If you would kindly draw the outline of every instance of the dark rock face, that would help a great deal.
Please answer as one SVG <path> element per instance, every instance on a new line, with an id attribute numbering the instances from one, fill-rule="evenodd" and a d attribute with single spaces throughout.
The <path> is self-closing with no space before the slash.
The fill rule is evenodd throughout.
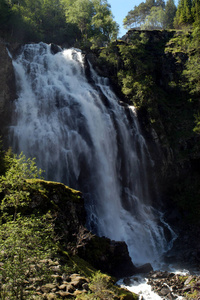
<path id="1" fill-rule="evenodd" d="M 195 268 L 199 273 L 200 267 L 200 242 L 199 238 L 200 234 L 200 229 L 198 225 L 189 225 L 182 222 L 182 224 L 179 224 L 178 234 L 179 238 L 174 242 L 174 246 L 170 252 L 169 250 L 169 252 L 165 258 L 165 260 L 167 264 L 171 264 L 171 263 L 177 267 L 177 269 L 184 268 L 192 272 Z"/>
<path id="2" fill-rule="evenodd" d="M 45 193 L 34 193 L 30 196 L 32 200 L 27 209 L 26 213 L 30 213 L 35 210 L 44 213 L 46 213 L 50 211 L 55 225 L 55 231 L 62 246 L 69 251 L 72 255 L 74 254 L 79 256 L 91 264 L 95 268 L 119 278 L 126 276 L 130 276 L 137 272 L 137 268 L 133 264 L 129 255 L 127 245 L 123 242 L 116 242 L 104 237 L 98 237 L 93 235 L 85 228 L 86 218 L 86 212 L 84 206 L 84 201 L 81 193 L 67 187 L 63 184 L 59 183 L 40 180 L 36 180 L 45 189 Z"/>
<path id="3" fill-rule="evenodd" d="M 78 255 L 87 261 L 97 269 L 99 269 L 104 272 L 106 272 L 118 278 L 126 276 L 131 276 L 137 272 L 137 268 L 133 264 L 129 255 L 128 251 L 127 246 L 125 242 L 121 242 L 111 241 L 109 238 L 93 236 L 84 247 L 78 249 Z"/>
<path id="4" fill-rule="evenodd" d="M 153 269 L 150 263 L 147 263 L 139 267 L 137 267 L 136 273 L 148 273 L 152 271 L 153 271 Z"/>
<path id="5" fill-rule="evenodd" d="M 86 214 L 84 206 L 84 201 L 81 193 L 80 192 L 69 188 L 63 184 L 59 183 L 41 180 L 34 180 L 37 184 L 39 183 L 44 192 L 39 192 L 31 191 L 31 201 L 29 205 L 24 209 L 23 213 L 30 214 L 35 211 L 41 214 L 45 214 L 48 212 L 50 212 L 54 225 L 54 229 L 59 240 L 63 246 L 72 251 L 73 248 L 72 245 L 77 245 L 80 237 L 80 233 L 86 221 Z"/>
<path id="6" fill-rule="evenodd" d="M 55 53 L 61 52 L 61 48 L 57 45 L 52 43 L 51 46 L 51 53 L 53 54 L 57 54 Z"/>
<path id="7" fill-rule="evenodd" d="M 6 47 L 6 43 L 2 40 L 0 38 L 0 134 L 3 138 L 4 144 L 6 144 L 7 133 L 8 131 L 8 126 L 10 125 L 11 121 L 12 101 L 16 98 L 16 94 L 15 77 L 11 59 L 8 54 Z"/>

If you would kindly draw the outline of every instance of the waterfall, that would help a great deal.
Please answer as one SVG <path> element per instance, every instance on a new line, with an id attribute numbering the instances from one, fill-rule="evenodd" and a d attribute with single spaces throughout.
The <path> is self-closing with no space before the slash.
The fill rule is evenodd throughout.
<path id="1" fill-rule="evenodd" d="M 163 231 L 168 230 L 173 240 L 173 232 L 162 219 L 162 214 L 151 206 L 152 202 L 149 189 L 149 176 L 153 176 L 152 163 L 145 140 L 140 131 L 136 115 L 133 107 L 125 107 L 120 104 L 119 100 L 110 87 L 108 79 L 99 77 L 90 65 L 90 80 L 85 76 L 84 59 L 80 50 L 74 49 L 63 50 L 55 54 L 51 53 L 51 46 L 43 43 L 25 45 L 13 64 L 15 70 L 18 90 L 18 98 L 15 102 L 15 109 L 11 131 L 12 144 L 15 152 L 24 152 L 27 157 L 36 157 L 38 166 L 45 170 L 45 179 L 63 182 L 73 188 L 83 192 L 88 214 L 88 227 L 99 235 L 115 240 L 127 242 L 130 255 L 135 264 L 140 264 L 157 261 L 170 246 Z"/>

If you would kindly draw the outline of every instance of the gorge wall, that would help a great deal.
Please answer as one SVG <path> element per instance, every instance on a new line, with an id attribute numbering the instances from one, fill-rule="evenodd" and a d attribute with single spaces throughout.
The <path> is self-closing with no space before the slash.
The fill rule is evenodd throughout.
<path id="1" fill-rule="evenodd" d="M 154 169 L 157 175 L 157 179 L 164 205 L 169 211 L 169 219 L 175 227 L 180 226 L 182 216 L 187 217 L 187 196 L 178 208 L 178 213 L 176 203 L 172 201 L 175 196 L 184 194 L 187 188 L 186 179 L 192 182 L 194 178 L 199 165 L 199 137 L 193 133 L 192 129 L 194 125 L 193 108 L 189 103 L 181 102 L 181 98 L 185 99 L 184 93 L 180 91 L 177 85 L 180 79 L 180 73 L 182 69 L 185 58 L 184 52 L 178 54 L 182 58 L 181 63 L 178 63 L 174 56 L 170 53 L 163 52 L 166 44 L 174 34 L 174 32 L 167 32 L 153 31 L 151 32 L 142 32 L 148 39 L 146 50 L 151 61 L 152 65 L 148 69 L 149 74 L 154 74 L 154 84 L 159 90 L 152 102 L 147 101 L 147 105 L 141 106 L 138 110 L 138 117 L 142 126 L 150 150 L 155 163 Z M 6 49 L 6 44 L 2 41 L 0 45 L 0 83 L 1 87 L 0 92 L 0 128 L 4 143 L 8 145 L 7 138 L 7 127 L 9 123 L 10 125 L 13 106 L 12 105 L 13 101 L 16 97 L 16 91 L 14 74 L 11 61 Z M 88 54 L 89 60 L 96 64 L 96 68 L 101 74 L 110 77 L 114 83 L 115 89 L 119 91 L 120 99 L 125 102 L 132 103 L 120 93 L 120 88 L 115 82 L 116 71 L 105 64 L 100 67 L 94 55 Z M 118 44 L 126 45 L 132 41 L 136 40 L 141 33 L 137 31 L 132 31 L 127 34 L 123 41 L 116 42 L 116 47 Z M 119 62 L 118 68 L 124 69 L 123 63 Z M 176 84 L 175 88 L 168 84 L 173 81 Z M 199 245 L 197 247 L 195 256 L 197 256 Z M 176 212 L 172 215 L 174 208 Z"/>
<path id="2" fill-rule="evenodd" d="M 191 38 L 191 32 L 158 30 L 150 31 L 129 30 L 122 40 L 116 41 L 106 48 L 97 53 L 98 59 L 95 59 L 95 55 L 89 55 L 97 70 L 109 77 L 112 81 L 117 92 L 119 93 L 122 100 L 128 103 L 134 103 L 137 108 L 137 112 L 143 132 L 148 142 L 151 153 L 156 165 L 155 167 L 159 184 L 163 193 L 164 202 L 172 205 L 171 199 L 175 193 L 179 193 L 187 186 L 195 182 L 193 177 L 197 176 L 200 163 L 200 137 L 193 130 L 195 126 L 195 116 L 198 112 L 199 102 L 195 97 L 191 95 L 187 86 L 187 79 L 182 75 L 189 57 L 185 44 L 186 38 Z M 191 182 L 186 183 L 186 178 Z M 176 185 L 182 185 L 179 189 Z"/>
<path id="3" fill-rule="evenodd" d="M 7 126 L 11 123 L 12 107 L 12 102 L 16 97 L 16 92 L 15 77 L 11 59 L 8 54 L 6 43 L 4 40 L 0 39 L 0 135 L 4 137 L 4 143 L 6 143 L 7 137 Z"/>

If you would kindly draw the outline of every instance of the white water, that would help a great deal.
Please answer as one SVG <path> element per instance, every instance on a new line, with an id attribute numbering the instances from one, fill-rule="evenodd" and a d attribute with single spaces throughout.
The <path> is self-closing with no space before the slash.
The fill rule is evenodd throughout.
<path id="1" fill-rule="evenodd" d="M 139 296 L 139 300 L 141 299 L 144 300 L 161 300 L 162 298 L 157 294 L 152 291 L 151 286 L 147 284 L 148 279 L 139 276 L 135 279 L 137 280 L 132 279 L 132 284 L 131 286 L 127 286 L 123 284 L 123 280 L 118 281 L 118 284 L 123 288 L 125 288 Z"/>
<path id="2" fill-rule="evenodd" d="M 128 286 L 124 284 L 123 279 L 121 279 L 116 283 L 119 285 L 124 288 L 125 288 L 139 296 L 139 300 L 162 300 L 163 298 L 161 297 L 153 291 L 151 287 L 148 283 L 148 279 L 143 276 L 145 275 L 138 275 L 136 276 L 131 277 L 133 278 L 129 278 L 131 281 L 131 285 Z M 182 270 L 174 269 L 173 266 L 169 265 L 167 269 L 175 274 L 179 274 L 184 276 L 189 274 L 189 272 L 188 271 L 184 269 Z M 185 298 L 181 296 L 174 295 L 174 293 L 173 292 L 174 299 L 180 300 L 184 300 Z"/>
<path id="3" fill-rule="evenodd" d="M 50 180 L 60 181 L 83 192 L 89 217 L 87 225 L 101 236 L 106 236 L 112 239 L 126 242 L 134 264 L 154 263 L 159 261 L 161 256 L 171 247 L 171 243 L 165 239 L 164 230 L 169 230 L 172 241 L 176 236 L 164 221 L 161 213 L 151 207 L 151 200 L 149 189 L 154 190 L 153 181 L 150 177 L 154 176 L 152 170 L 152 162 L 144 139 L 140 132 L 138 122 L 133 108 L 126 108 L 120 105 L 116 95 L 111 91 L 107 78 L 99 78 L 91 67 L 91 83 L 85 78 L 83 57 L 80 51 L 73 49 L 65 50 L 53 55 L 48 44 L 27 44 L 21 53 L 13 63 L 16 73 L 18 88 L 18 98 L 16 102 L 16 111 L 11 133 L 14 150 L 18 152 L 22 151 L 28 156 L 37 158 L 38 166 L 45 170 L 45 177 Z"/>

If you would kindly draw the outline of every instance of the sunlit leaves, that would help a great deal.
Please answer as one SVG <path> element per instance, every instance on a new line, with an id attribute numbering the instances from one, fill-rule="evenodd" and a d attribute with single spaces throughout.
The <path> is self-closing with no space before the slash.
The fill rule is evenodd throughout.
<path id="1" fill-rule="evenodd" d="M 42 170 L 37 168 L 36 164 L 34 159 L 26 159 L 25 155 L 22 153 L 18 156 L 9 152 L 5 156 L 5 162 L 7 166 L 7 170 L 5 174 L 0 177 L 0 193 L 2 193 L 3 197 L 0 205 L 0 209 L 4 212 L 10 207 L 14 209 L 14 219 L 16 219 L 16 215 L 19 207 L 25 206 L 30 200 L 29 196 L 30 192 L 26 179 L 35 178 L 41 177 Z"/>
<path id="2" fill-rule="evenodd" d="M 65 7 L 66 20 L 77 25 L 81 32 L 84 41 L 90 41 L 95 46 L 101 46 L 103 42 L 108 42 L 113 39 L 117 37 L 118 30 L 118 26 L 113 19 L 110 7 L 106 0 L 102 1 L 103 0 L 76 0 L 74 1 L 66 0 Z"/>
<path id="3" fill-rule="evenodd" d="M 36 277 L 44 282 L 50 278 L 51 271 L 45 263 L 45 259 L 52 258 L 56 250 L 54 240 L 52 225 L 45 216 L 41 218 L 35 216 L 25 217 L 21 217 L 18 215 L 15 221 L 8 221 L 0 226 L 0 252 L 1 270 L 0 283 L 1 287 L 0 294 L 0 299 L 26 299 L 30 299 L 31 293 L 30 291 L 26 291 L 26 297 L 25 294 L 25 288 L 27 280 L 32 277 Z"/>

